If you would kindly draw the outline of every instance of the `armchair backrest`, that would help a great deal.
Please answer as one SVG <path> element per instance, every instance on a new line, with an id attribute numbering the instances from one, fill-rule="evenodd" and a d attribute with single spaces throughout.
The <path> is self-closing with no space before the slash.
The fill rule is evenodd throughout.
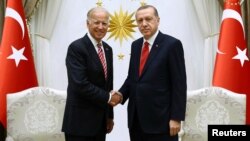
<path id="1" fill-rule="evenodd" d="M 186 117 L 184 122 L 182 122 L 182 129 L 183 131 L 181 139 L 183 141 L 207 141 L 207 131 L 208 125 L 217 124 L 245 124 L 246 104 L 246 95 L 242 94 L 235 93 L 226 89 L 218 87 L 209 87 L 196 90 L 188 91 L 187 96 L 187 100 Z"/>
<path id="2" fill-rule="evenodd" d="M 23 140 L 46 141 L 64 141 L 64 134 L 61 132 L 62 120 L 64 112 L 66 97 L 66 91 L 58 90 L 50 88 L 42 87 L 33 87 L 17 93 L 7 94 L 7 133 L 8 139 L 19 140 Z"/>

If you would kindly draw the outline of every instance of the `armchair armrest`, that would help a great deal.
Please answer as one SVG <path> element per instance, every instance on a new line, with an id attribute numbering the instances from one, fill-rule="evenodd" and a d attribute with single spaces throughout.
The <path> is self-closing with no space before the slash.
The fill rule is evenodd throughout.
<path id="1" fill-rule="evenodd" d="M 8 135 L 5 140 L 6 141 L 14 141 L 14 139 L 10 136 Z"/>

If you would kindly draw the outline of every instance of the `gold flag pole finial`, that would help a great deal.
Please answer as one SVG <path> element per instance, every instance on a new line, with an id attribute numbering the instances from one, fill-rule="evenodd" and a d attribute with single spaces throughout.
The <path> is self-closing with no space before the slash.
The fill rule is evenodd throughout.
<path id="1" fill-rule="evenodd" d="M 147 5 L 146 4 L 145 0 L 141 0 L 140 4 L 141 2 L 141 6 Z"/>
<path id="2" fill-rule="evenodd" d="M 103 5 L 102 0 L 98 0 L 97 4 L 96 2 L 97 6 L 102 7 L 102 3 Z"/>

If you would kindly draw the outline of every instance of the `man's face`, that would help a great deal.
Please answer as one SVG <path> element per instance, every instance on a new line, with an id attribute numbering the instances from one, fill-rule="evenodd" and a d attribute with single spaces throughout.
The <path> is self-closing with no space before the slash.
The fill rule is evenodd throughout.
<path id="1" fill-rule="evenodd" d="M 99 41 L 103 40 L 102 39 L 106 34 L 108 29 L 109 19 L 108 14 L 102 11 L 97 11 L 93 12 L 90 18 L 87 22 L 87 26 L 91 35 L 95 40 L 99 42 Z"/>
<path id="2" fill-rule="evenodd" d="M 153 36 L 156 31 L 157 31 L 159 23 L 159 17 L 156 17 L 154 11 L 154 9 L 149 7 L 149 8 L 144 9 L 137 11 L 136 16 L 136 21 L 138 25 L 138 27 L 140 31 L 143 35 L 145 39 L 148 39 Z"/>

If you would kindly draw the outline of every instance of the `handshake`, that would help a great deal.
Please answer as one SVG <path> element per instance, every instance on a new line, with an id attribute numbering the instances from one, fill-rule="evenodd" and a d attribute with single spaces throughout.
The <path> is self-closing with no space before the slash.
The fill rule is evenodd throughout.
<path id="1" fill-rule="evenodd" d="M 123 98 L 122 94 L 118 91 L 113 91 L 113 90 L 109 93 L 111 94 L 111 98 L 109 102 L 107 103 L 112 106 L 113 106 L 113 107 L 122 102 Z"/>

